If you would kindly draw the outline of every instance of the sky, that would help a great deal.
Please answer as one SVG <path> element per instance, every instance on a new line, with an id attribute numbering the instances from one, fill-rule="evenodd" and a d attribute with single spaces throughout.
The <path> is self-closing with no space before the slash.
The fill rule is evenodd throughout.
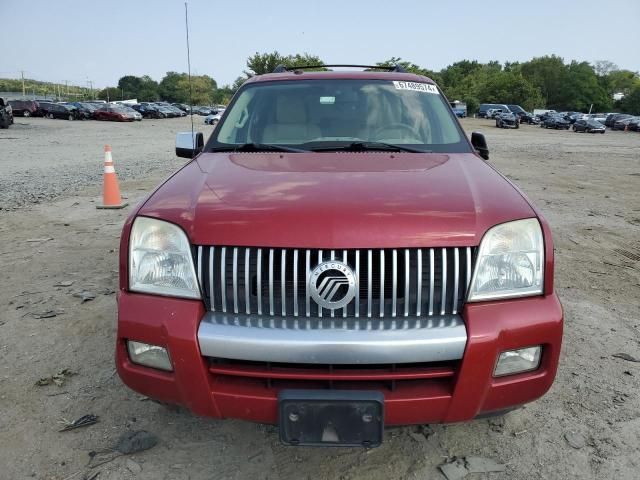
<path id="1" fill-rule="evenodd" d="M 604 0 L 559 1 L 539 0 L 530 2 L 512 1 L 442 0 L 436 1 L 320 0 L 243 1 L 188 0 L 192 74 L 210 74 L 220 85 L 232 83 L 246 68 L 246 59 L 256 52 L 307 53 L 318 55 L 327 63 L 370 64 L 396 56 L 432 70 L 439 70 L 458 60 L 499 61 L 526 61 L 535 56 L 555 54 L 569 60 L 589 61 L 610 60 L 621 68 L 640 71 L 640 1 L 619 2 L 614 5 Z M 19 78 L 22 70 L 27 78 L 80 85 L 92 81 L 94 89 L 116 85 L 121 75 L 147 75 L 159 81 L 167 71 L 187 71 L 184 7 L 183 0 L 0 0 L 0 78 Z"/>

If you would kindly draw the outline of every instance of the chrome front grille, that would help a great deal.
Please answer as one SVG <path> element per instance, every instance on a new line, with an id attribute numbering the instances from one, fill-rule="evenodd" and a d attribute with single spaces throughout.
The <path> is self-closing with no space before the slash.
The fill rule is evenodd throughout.
<path id="1" fill-rule="evenodd" d="M 475 252 L 474 247 L 446 248 L 331 250 L 240 247 L 197 246 L 194 254 L 199 283 L 208 309 L 215 312 L 255 315 L 262 317 L 325 317 L 360 318 L 428 317 L 458 314 L 462 308 L 471 277 Z M 319 307 L 312 298 L 309 291 L 310 273 L 318 264 L 330 260 L 339 260 L 349 265 L 355 273 L 357 281 L 355 298 L 343 308 L 334 310 Z"/>

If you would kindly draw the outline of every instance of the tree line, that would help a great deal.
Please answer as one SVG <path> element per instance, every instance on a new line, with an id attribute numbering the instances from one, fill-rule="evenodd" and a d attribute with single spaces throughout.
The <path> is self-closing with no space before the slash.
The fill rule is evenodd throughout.
<path id="1" fill-rule="evenodd" d="M 566 62 L 560 56 L 551 55 L 534 58 L 526 62 L 506 62 L 502 64 L 496 61 L 485 63 L 469 60 L 462 60 L 436 71 L 396 57 L 376 63 L 377 66 L 400 65 L 410 72 L 430 77 L 437 82 L 449 99 L 466 102 L 469 112 L 476 112 L 480 103 L 497 103 L 518 104 L 527 110 L 546 108 L 562 111 L 587 111 L 591 108 L 595 112 L 617 111 L 640 114 L 640 77 L 638 73 L 623 69 L 608 61 L 598 61 L 593 63 L 573 61 Z M 289 68 L 306 65 L 316 65 L 321 70 L 325 62 L 317 56 L 308 54 L 283 55 L 276 51 L 268 53 L 256 53 L 246 60 L 246 69 L 232 84 L 220 86 L 208 75 L 192 75 L 190 86 L 187 73 L 169 72 L 158 82 L 148 76 L 127 75 L 120 78 L 117 87 L 108 87 L 92 94 L 98 98 L 111 101 L 136 97 L 140 101 L 152 101 L 161 100 L 180 103 L 189 103 L 190 97 L 195 105 L 226 104 L 241 85 L 252 76 L 272 72 L 276 66 L 282 64 Z M 20 80 L 0 80 L 0 90 L 21 90 Z M 613 100 L 616 93 L 625 94 L 621 101 Z"/>

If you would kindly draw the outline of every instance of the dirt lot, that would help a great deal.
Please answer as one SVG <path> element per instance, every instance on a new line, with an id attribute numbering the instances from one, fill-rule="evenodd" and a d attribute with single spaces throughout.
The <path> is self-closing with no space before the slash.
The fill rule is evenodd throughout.
<path id="1" fill-rule="evenodd" d="M 557 257 L 556 284 L 566 315 L 564 349 L 557 381 L 548 396 L 499 420 L 480 420 L 464 424 L 387 429 L 384 445 L 377 449 L 290 449 L 279 445 L 274 428 L 237 421 L 196 418 L 186 411 L 169 410 L 124 388 L 114 370 L 115 302 L 118 236 L 128 211 L 95 210 L 99 193 L 103 143 L 111 143 L 122 190 L 133 205 L 182 161 L 172 155 L 173 132 L 187 129 L 187 120 L 144 121 L 133 125 L 20 118 L 15 126 L 0 132 L 0 267 L 3 274 L 0 309 L 0 479 L 83 479 L 100 472 L 98 480 L 140 478 L 148 479 L 261 478 L 365 479 L 444 478 L 436 467 L 449 458 L 478 455 L 506 464 L 506 472 L 467 478 L 518 479 L 637 479 L 640 475 L 640 364 L 612 356 L 622 352 L 640 358 L 640 134 L 612 132 L 600 136 L 527 127 L 514 131 L 498 130 L 488 121 L 464 120 L 467 131 L 482 129 L 488 136 L 493 164 L 515 181 L 544 212 L 554 231 Z M 110 448 L 123 431 L 145 429 L 160 438 L 157 446 L 142 453 L 118 457 L 95 468 L 87 467 L 91 453 Z M 72 420 L 89 413 L 99 415 L 99 424 L 59 434 L 62 419 Z M 76 373 L 61 385 L 36 386 L 36 381 L 67 368 Z M 83 304 L 82 291 L 96 296 Z"/>

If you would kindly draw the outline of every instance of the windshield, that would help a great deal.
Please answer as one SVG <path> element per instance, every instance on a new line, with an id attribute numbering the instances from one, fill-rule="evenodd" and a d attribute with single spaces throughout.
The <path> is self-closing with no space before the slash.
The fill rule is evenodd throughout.
<path id="1" fill-rule="evenodd" d="M 417 151 L 468 152 L 470 148 L 448 104 L 433 84 L 379 80 L 343 79 L 319 80 L 307 80 L 251 83 L 240 91 L 226 111 L 221 124 L 213 133 L 206 150 L 211 150 L 249 144 L 262 145 L 285 145 L 304 150 L 339 148 L 359 142 L 373 142 L 405 146 Z"/>

